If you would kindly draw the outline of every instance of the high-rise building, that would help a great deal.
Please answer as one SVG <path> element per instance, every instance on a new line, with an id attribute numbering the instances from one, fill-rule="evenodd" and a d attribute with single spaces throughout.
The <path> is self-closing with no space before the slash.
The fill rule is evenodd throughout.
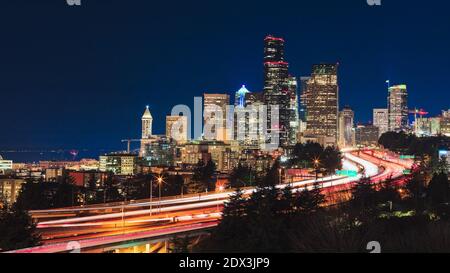
<path id="1" fill-rule="evenodd" d="M 377 109 L 373 109 L 373 125 L 379 128 L 379 132 L 380 136 L 384 133 L 388 131 L 389 131 L 389 120 L 388 109 L 384 108 L 383 109 L 379 108 L 375 108 Z"/>
<path id="2" fill-rule="evenodd" d="M 396 85 L 389 87 L 388 105 L 389 125 L 389 131 L 404 131 L 408 130 L 408 113 L 407 96 L 408 98 L 407 89 L 407 85 Z"/>
<path id="3" fill-rule="evenodd" d="M 290 109 L 289 113 L 290 117 L 289 120 L 290 122 L 288 130 L 288 135 L 289 141 L 291 145 L 297 143 L 297 133 L 299 129 L 299 108 L 298 89 L 298 85 L 297 78 L 292 76 L 290 76 L 288 82 L 289 91 L 290 97 Z"/>
<path id="4" fill-rule="evenodd" d="M 188 120 L 186 116 L 166 116 L 166 137 L 169 139 L 173 139 L 178 142 L 180 143 L 185 142 L 188 140 Z"/>
<path id="5" fill-rule="evenodd" d="M 302 103 L 305 108 L 306 116 L 306 128 L 305 137 L 310 138 L 317 139 L 318 142 L 327 146 L 337 144 L 338 136 L 338 99 L 339 95 L 338 76 L 338 64 L 319 64 L 313 66 L 311 77 L 301 84 L 305 84 L 305 88 L 302 97 Z"/>
<path id="6" fill-rule="evenodd" d="M 349 147 L 353 147 L 355 143 L 354 124 L 354 112 L 350 107 L 346 106 L 343 110 L 339 112 L 339 146 L 342 148 Z"/>
<path id="7" fill-rule="evenodd" d="M 209 123 L 211 127 L 209 132 L 204 132 L 204 137 L 208 140 L 216 140 L 223 141 L 228 140 L 228 131 L 226 130 L 227 120 L 227 108 L 230 104 L 230 96 L 227 94 L 208 94 L 204 93 L 204 121 L 205 125 Z M 221 112 L 221 116 L 218 116 L 219 109 Z"/>
<path id="8" fill-rule="evenodd" d="M 146 139 L 151 137 L 152 135 L 152 126 L 153 118 L 149 110 L 149 106 L 146 106 L 146 108 L 141 120 L 142 120 L 142 139 Z"/>
<path id="9" fill-rule="evenodd" d="M 295 114 L 291 108 L 292 86 L 290 88 L 290 77 L 288 71 L 289 64 L 285 61 L 284 54 L 284 39 L 275 37 L 269 35 L 265 38 L 264 55 L 264 101 L 268 108 L 268 113 L 267 117 L 269 133 L 278 133 L 279 135 L 280 146 L 284 147 L 295 144 L 295 138 L 291 139 L 290 136 L 292 130 L 290 127 L 290 123 L 291 119 Z M 276 114 L 272 106 L 278 106 L 278 124 L 271 124 Z"/>

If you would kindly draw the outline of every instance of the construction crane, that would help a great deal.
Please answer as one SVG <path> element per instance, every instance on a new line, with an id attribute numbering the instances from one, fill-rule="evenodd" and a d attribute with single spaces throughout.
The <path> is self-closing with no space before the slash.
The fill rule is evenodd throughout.
<path id="1" fill-rule="evenodd" d="M 138 139 L 125 139 L 120 141 L 123 143 L 123 142 L 127 142 L 127 153 L 130 153 L 130 146 L 131 142 L 139 142 L 142 140 Z"/>

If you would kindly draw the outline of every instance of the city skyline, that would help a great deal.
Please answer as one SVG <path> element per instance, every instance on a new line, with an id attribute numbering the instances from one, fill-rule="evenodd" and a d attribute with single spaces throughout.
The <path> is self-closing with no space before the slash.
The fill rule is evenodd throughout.
<path id="1" fill-rule="evenodd" d="M 317 3 L 298 3 L 304 12 L 297 16 L 281 5 L 278 9 L 286 16 L 278 15 L 257 27 L 243 25 L 242 30 L 226 25 L 225 11 L 235 10 L 237 14 L 246 14 L 251 17 L 262 14 L 260 8 L 243 4 L 239 10 L 227 5 L 222 12 L 211 12 L 208 16 L 218 15 L 214 26 L 223 29 L 220 35 L 211 34 L 210 27 L 186 35 L 184 27 L 162 28 L 156 32 L 144 32 L 143 27 L 161 17 L 146 17 L 135 8 L 147 8 L 146 4 L 125 7 L 126 20 L 117 33 L 94 18 L 101 7 L 94 3 L 90 3 L 76 11 L 65 6 L 43 4 L 35 7 L 43 14 L 51 14 L 62 20 L 65 30 L 48 22 L 36 22 L 37 26 L 45 28 L 46 34 L 40 38 L 32 34 L 38 43 L 29 53 L 27 46 L 15 47 L 22 40 L 9 29 L 5 34 L 9 40 L 3 46 L 3 52 L 9 52 L 1 71 L 5 78 L 0 85 L 12 102 L 3 108 L 6 113 L 5 132 L 0 137 L 1 148 L 115 148 L 124 148 L 119 139 L 138 137 L 140 131 L 138 118 L 144 106 L 149 104 L 154 120 L 154 132 L 163 134 L 165 127 L 165 118 L 175 104 L 193 105 L 193 96 L 200 96 L 204 93 L 226 93 L 231 96 L 244 84 L 255 93 L 263 90 L 263 38 L 268 34 L 284 37 L 286 41 L 286 57 L 289 61 L 291 73 L 298 77 L 307 76 L 314 63 L 340 63 L 340 109 L 347 104 L 355 111 L 355 121 L 367 122 L 372 119 L 373 108 L 385 108 L 387 92 L 385 80 L 389 79 L 394 84 L 408 84 L 409 107 L 425 108 L 432 116 L 447 108 L 444 82 L 439 81 L 449 68 L 445 64 L 448 56 L 440 55 L 449 39 L 426 31 L 428 26 L 442 30 L 447 28 L 447 24 L 436 24 L 437 17 L 431 18 L 430 10 L 412 4 L 406 8 L 400 3 L 383 3 L 383 7 L 370 7 L 362 0 L 360 4 L 332 3 L 325 1 L 331 8 L 321 11 Z M 422 51 L 423 43 L 389 44 L 394 37 L 407 42 L 413 35 L 441 41 L 435 44 L 435 51 Z M 337 28 L 350 27 L 338 36 L 325 26 L 341 14 L 362 12 L 351 20 L 342 18 L 335 23 Z M 5 9 L 13 11 L 19 8 L 29 15 L 28 21 L 38 19 L 29 6 L 8 4 Z M 408 22 L 408 15 L 424 13 L 430 21 L 422 20 L 420 29 L 415 28 L 419 22 Z M 112 15 L 117 14 L 120 6 L 115 0 L 110 5 L 101 5 Z M 327 33 L 323 37 L 305 27 L 294 31 L 294 27 L 301 22 L 306 26 L 315 26 L 317 31 Z M 314 14 L 320 12 L 331 16 L 327 20 L 313 24 Z M 69 23 L 72 17 L 82 13 L 87 18 L 86 22 Z M 107 29 L 100 44 L 93 43 L 102 28 Z M 17 29 L 31 35 L 31 29 L 23 29 L 28 22 L 17 24 Z M 409 58 L 414 55 L 418 58 L 416 66 L 409 66 Z M 396 24 L 388 25 L 382 17 L 396 18 Z M 38 50 L 49 53 L 47 61 L 36 54 Z M 186 48 L 173 50 L 178 41 L 183 41 Z M 37 117 L 30 121 L 24 109 L 28 109 Z M 182 18 L 197 18 L 194 9 Z M 126 42 L 117 42 L 118 35 L 130 37 Z M 71 102 L 57 104 L 58 98 L 69 98 Z M 161 4 L 152 10 L 167 11 L 167 7 Z M 68 52 L 77 52 L 78 59 L 67 56 Z M 104 43 L 115 41 L 109 50 Z M 192 25 L 202 24 L 196 19 L 192 19 Z M 356 47 L 350 43 L 365 40 Z M 143 20 L 141 26 L 132 15 Z M 113 16 L 107 16 L 105 22 L 113 20 Z M 433 97 L 443 98 L 437 102 Z M 397 13 L 404 8 L 405 13 Z M 276 18 L 284 18 L 278 23 Z M 204 31 L 208 36 L 200 36 Z M 431 72 L 429 66 L 436 67 Z M 27 125 L 19 127 L 15 123 Z M 359 19 L 360 25 L 354 25 Z M 432 93 L 436 96 L 424 96 Z"/>

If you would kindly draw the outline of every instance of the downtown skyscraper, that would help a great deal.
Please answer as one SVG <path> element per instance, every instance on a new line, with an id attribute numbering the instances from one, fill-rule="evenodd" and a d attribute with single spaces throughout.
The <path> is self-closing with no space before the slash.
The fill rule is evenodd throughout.
<path id="1" fill-rule="evenodd" d="M 275 132 L 279 133 L 280 146 L 284 147 L 296 144 L 296 133 L 298 121 L 298 115 L 295 104 L 297 86 L 296 79 L 290 76 L 288 71 L 289 65 L 284 56 L 285 47 L 285 43 L 284 39 L 275 37 L 268 35 L 264 41 L 264 103 L 269 107 L 268 118 L 268 128 L 269 132 Z M 271 107 L 275 105 L 279 107 L 278 124 L 270 125 L 275 113 Z"/>
<path id="2" fill-rule="evenodd" d="M 389 131 L 408 131 L 408 109 L 407 100 L 408 96 L 407 91 L 407 85 L 395 85 L 390 87 L 389 86 L 388 105 Z"/>
<path id="3" fill-rule="evenodd" d="M 302 82 L 303 88 L 303 92 L 301 97 L 303 106 L 306 113 L 306 127 L 305 138 L 321 143 L 323 145 L 337 145 L 338 139 L 338 109 L 339 101 L 338 68 L 338 64 L 318 64 L 313 66 L 312 73 L 310 78 L 305 78 Z"/>

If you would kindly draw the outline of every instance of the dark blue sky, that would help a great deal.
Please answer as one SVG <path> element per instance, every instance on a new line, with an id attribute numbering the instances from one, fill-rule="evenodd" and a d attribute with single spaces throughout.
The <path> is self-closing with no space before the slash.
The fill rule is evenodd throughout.
<path id="1" fill-rule="evenodd" d="M 1 104 L 0 148 L 124 148 L 119 139 L 140 136 L 140 117 L 146 104 L 150 105 L 154 120 L 154 132 L 164 133 L 165 116 L 175 104 L 193 104 L 193 96 L 198 96 L 205 92 L 226 92 L 233 94 L 243 83 L 252 91 L 261 91 L 263 79 L 263 40 L 266 34 L 280 35 L 286 39 L 286 52 L 291 74 L 296 76 L 309 75 L 313 63 L 340 62 L 340 105 L 348 104 L 356 111 L 357 121 L 370 121 L 372 108 L 386 106 L 385 80 L 389 78 L 394 83 L 408 83 L 411 107 L 422 107 L 435 114 L 450 106 L 449 78 L 450 70 L 450 2 L 443 0 L 416 1 L 400 0 L 383 0 L 380 7 L 367 6 L 366 0 L 308 0 L 282 1 L 216 0 L 212 1 L 82 0 L 82 7 L 68 7 L 64 0 L 4 0 L 0 9 L 0 80 Z"/>

